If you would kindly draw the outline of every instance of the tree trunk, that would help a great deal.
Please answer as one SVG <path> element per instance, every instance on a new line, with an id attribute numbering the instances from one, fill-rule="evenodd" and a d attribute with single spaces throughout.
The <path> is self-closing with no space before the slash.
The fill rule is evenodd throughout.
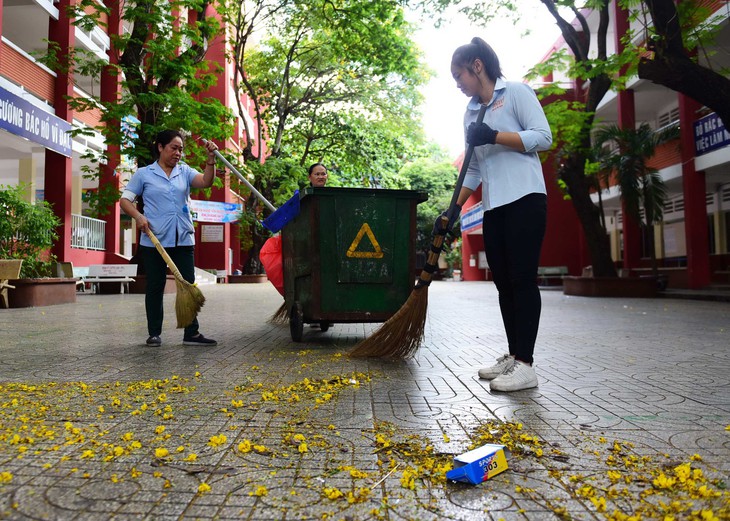
<path id="1" fill-rule="evenodd" d="M 684 94 L 713 110 L 723 122 L 726 128 L 730 127 L 730 80 L 712 71 L 693 62 L 685 56 L 666 53 L 655 53 L 655 57 L 651 59 L 641 59 L 638 68 L 638 73 L 640 78 L 649 80 L 673 90 Z"/>
<path id="2" fill-rule="evenodd" d="M 611 257 L 610 244 L 606 231 L 601 224 L 600 211 L 590 198 L 591 183 L 585 176 L 584 171 L 585 157 L 579 154 L 574 154 L 568 158 L 560 169 L 559 174 L 568 187 L 568 192 L 582 226 L 591 258 L 594 277 L 617 277 L 616 268 Z"/>
<path id="3" fill-rule="evenodd" d="M 650 12 L 656 34 L 648 46 L 654 53 L 653 58 L 642 58 L 638 66 L 638 74 L 641 79 L 646 79 L 675 91 L 680 92 L 713 110 L 722 120 L 726 127 L 730 128 L 730 79 L 692 61 L 684 45 L 679 17 L 674 0 L 644 0 Z"/>

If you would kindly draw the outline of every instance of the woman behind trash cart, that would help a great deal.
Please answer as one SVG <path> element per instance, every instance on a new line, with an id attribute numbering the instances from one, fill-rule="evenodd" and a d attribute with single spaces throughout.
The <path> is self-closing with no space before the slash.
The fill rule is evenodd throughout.
<path id="1" fill-rule="evenodd" d="M 473 38 L 470 43 L 457 48 L 452 57 L 451 72 L 458 88 L 470 98 L 464 117 L 464 125 L 467 143 L 475 148 L 457 203 L 460 207 L 478 186 L 482 184 L 483 224 L 483 237 L 486 256 L 499 294 L 499 302 L 508 344 L 508 353 L 500 357 L 494 365 L 479 370 L 480 378 L 491 380 L 490 389 L 498 391 L 515 391 L 538 386 L 537 376 L 532 366 L 534 349 L 541 311 L 541 299 L 537 282 L 537 271 L 546 222 L 546 190 L 538 151 L 548 150 L 552 142 L 552 135 L 542 108 L 533 90 L 527 84 L 504 81 L 497 55 L 482 38 Z M 475 124 L 481 104 L 488 105 L 482 125 Z"/>
<path id="2" fill-rule="evenodd" d="M 283 297 L 284 295 L 283 264 L 282 253 L 281 236 L 277 234 L 265 242 L 259 253 L 259 257 L 269 280 L 276 288 Z M 318 162 L 311 165 L 308 170 L 308 179 L 312 187 L 325 187 L 328 179 L 328 172 L 324 164 Z M 281 309 L 274 314 L 277 316 L 283 314 Z"/>
<path id="3" fill-rule="evenodd" d="M 208 156 L 203 174 L 181 161 L 184 145 L 182 134 L 174 130 L 165 130 L 158 134 L 154 144 L 153 152 L 157 160 L 153 163 L 136 171 L 123 191 L 119 204 L 125 213 L 135 219 L 138 228 L 143 232 L 139 246 L 147 277 L 145 304 L 149 337 L 146 341 L 147 346 L 160 346 L 163 321 L 163 299 L 166 282 L 167 265 L 146 234 L 151 228 L 185 279 L 192 284 L 195 280 L 194 263 L 194 228 L 189 206 L 191 188 L 206 188 L 212 185 L 215 175 L 215 151 L 218 147 L 210 141 L 206 142 Z M 217 342 L 202 335 L 199 331 L 199 324 L 197 318 L 183 330 L 183 345 L 215 346 Z M 143 199 L 143 213 L 138 210 L 135 201 L 140 195 Z"/>
<path id="4" fill-rule="evenodd" d="M 308 172 L 308 176 L 310 183 L 311 187 L 325 187 L 328 177 L 328 172 L 326 167 L 321 163 L 314 163 L 309 167 Z"/>

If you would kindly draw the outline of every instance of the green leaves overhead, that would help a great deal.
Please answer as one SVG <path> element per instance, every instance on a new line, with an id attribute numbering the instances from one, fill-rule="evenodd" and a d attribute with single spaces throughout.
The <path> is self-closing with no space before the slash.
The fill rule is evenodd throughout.
<path id="1" fill-rule="evenodd" d="M 266 140 L 270 156 L 288 155 L 298 158 L 302 165 L 332 157 L 342 166 L 362 166 L 363 151 L 358 149 L 365 143 L 384 139 L 392 141 L 396 134 L 421 139 L 415 121 L 419 119 L 418 106 L 421 100 L 418 89 L 428 78 L 418 50 L 410 38 L 412 29 L 405 20 L 402 8 L 393 2 L 338 1 L 328 2 L 313 0 L 278 3 L 267 0 L 259 0 L 255 6 L 246 11 L 252 14 L 234 37 L 238 72 L 242 80 L 239 85 L 254 101 L 257 126 L 246 128 L 251 144 Z M 246 29 L 261 23 L 264 39 L 254 45 Z M 360 138 L 355 141 L 351 139 L 355 133 Z"/>

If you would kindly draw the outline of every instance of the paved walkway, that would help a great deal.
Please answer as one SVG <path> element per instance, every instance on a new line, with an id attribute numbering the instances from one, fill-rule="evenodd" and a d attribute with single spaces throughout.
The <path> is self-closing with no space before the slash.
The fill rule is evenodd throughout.
<path id="1" fill-rule="evenodd" d="M 182 347 L 180 330 L 174 330 L 174 294 L 166 297 L 167 320 L 161 348 L 147 348 L 143 295 L 79 295 L 77 304 L 0 312 L 0 518 L 64 520 L 133 519 L 165 520 L 190 519 L 486 520 L 597 519 L 662 519 L 730 519 L 730 501 L 725 487 L 730 478 L 730 303 L 667 299 L 636 300 L 565 297 L 560 291 L 543 291 L 543 318 L 535 356 L 539 388 L 510 394 L 492 393 L 475 372 L 504 351 L 504 340 L 494 287 L 490 283 L 436 282 L 430 287 L 426 342 L 413 361 L 351 360 L 344 354 L 377 325 L 335 325 L 325 333 L 307 326 L 303 343 L 292 343 L 288 327 L 266 322 L 282 301 L 270 284 L 203 286 L 208 301 L 201 313 L 202 332 L 219 340 L 217 348 Z M 446 482 L 443 473 L 454 457 L 471 447 L 494 441 L 508 445 L 508 470 L 479 485 Z"/>

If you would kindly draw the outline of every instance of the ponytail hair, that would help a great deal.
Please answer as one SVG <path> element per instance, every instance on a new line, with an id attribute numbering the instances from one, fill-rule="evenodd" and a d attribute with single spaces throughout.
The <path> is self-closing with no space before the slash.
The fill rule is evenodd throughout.
<path id="1" fill-rule="evenodd" d="M 463 45 L 457 48 L 454 52 L 452 58 L 452 65 L 469 69 L 473 72 L 473 64 L 477 58 L 483 63 L 487 76 L 493 81 L 503 77 L 498 57 L 492 47 L 479 37 L 474 37 L 469 44 Z"/>

